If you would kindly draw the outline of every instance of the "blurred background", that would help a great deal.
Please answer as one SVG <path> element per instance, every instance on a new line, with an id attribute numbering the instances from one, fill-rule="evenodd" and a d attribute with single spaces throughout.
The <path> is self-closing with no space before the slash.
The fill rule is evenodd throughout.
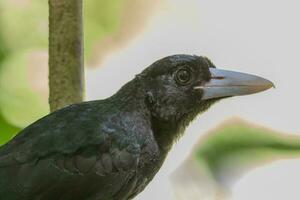
<path id="1" fill-rule="evenodd" d="M 150 185 L 135 199 L 142 200 L 158 199 L 171 200 L 213 200 L 232 199 L 236 200 L 259 199 L 300 199 L 300 192 L 297 186 L 300 182 L 300 129 L 299 110 L 300 60 L 298 55 L 300 51 L 299 1 L 293 0 L 282 1 L 278 0 L 251 1 L 241 0 L 113 0 L 84 0 L 84 5 L 86 100 L 105 98 L 113 94 L 136 74 L 156 60 L 169 55 L 182 53 L 208 56 L 220 68 L 251 73 L 270 79 L 275 83 L 276 89 L 254 95 L 223 100 L 193 122 L 183 137 L 174 147 L 163 167 Z M 0 145 L 5 143 L 20 130 L 49 112 L 48 99 L 47 47 L 48 43 L 48 0 L 0 0 Z"/>

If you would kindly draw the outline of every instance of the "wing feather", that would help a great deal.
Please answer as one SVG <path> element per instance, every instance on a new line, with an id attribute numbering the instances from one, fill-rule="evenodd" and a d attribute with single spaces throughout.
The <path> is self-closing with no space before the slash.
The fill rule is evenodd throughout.
<path id="1" fill-rule="evenodd" d="M 140 154 L 141 150 L 137 139 L 118 126 L 113 126 L 114 128 L 107 131 L 106 124 L 102 123 L 110 117 L 106 115 L 104 110 L 99 117 L 99 103 L 90 102 L 89 104 L 83 103 L 70 106 L 46 116 L 26 128 L 8 143 L 0 148 L 0 194 L 1 198 L 13 200 L 22 199 L 26 200 L 33 199 L 89 199 L 89 195 L 92 195 L 90 199 L 113 199 L 113 197 L 121 192 L 131 190 L 135 183 L 135 175 L 137 166 L 140 159 Z M 119 140 L 115 138 L 124 138 L 124 140 Z"/>

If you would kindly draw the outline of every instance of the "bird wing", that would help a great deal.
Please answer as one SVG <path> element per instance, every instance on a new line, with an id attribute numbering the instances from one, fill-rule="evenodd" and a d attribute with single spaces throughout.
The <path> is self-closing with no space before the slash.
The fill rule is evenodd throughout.
<path id="1" fill-rule="evenodd" d="M 118 125 L 112 124 L 113 129 L 106 128 L 110 124 L 106 122 L 109 117 L 106 110 L 109 106 L 96 102 L 86 102 L 69 106 L 48 115 L 42 118 L 24 129 L 5 145 L 0 148 L 0 167 L 17 163 L 22 163 L 40 159 L 48 155 L 57 153 L 68 154 L 73 153 L 86 146 L 93 145 L 108 146 L 120 136 L 122 138 L 126 137 L 127 132 L 118 127 Z"/>
<path id="2" fill-rule="evenodd" d="M 97 199 L 101 200 L 112 199 L 122 199 L 116 197 L 122 197 L 129 196 L 136 186 L 137 179 L 136 172 L 139 158 L 138 155 L 130 153 L 127 149 L 111 148 L 107 151 L 99 151 L 99 146 L 90 146 L 71 154 L 56 154 L 48 156 L 36 161 L 12 165 L 0 168 L 0 197 L 6 199 L 61 199 L 65 200 L 72 199 Z"/>
<path id="3" fill-rule="evenodd" d="M 41 199 L 76 199 L 81 196 L 84 198 L 93 195 L 98 199 L 108 199 L 121 194 L 123 196 L 129 192 L 135 184 L 135 173 L 140 155 L 140 147 L 137 141 L 133 136 L 129 137 L 127 132 L 115 125 L 113 129 L 108 129 L 106 124 L 101 124 L 102 120 L 94 115 L 93 105 L 89 104 L 77 104 L 63 109 L 53 113 L 45 117 L 26 128 L 7 144 L 0 149 L 0 196 L 9 199 L 29 199 L 39 199 L 39 194 Z"/>

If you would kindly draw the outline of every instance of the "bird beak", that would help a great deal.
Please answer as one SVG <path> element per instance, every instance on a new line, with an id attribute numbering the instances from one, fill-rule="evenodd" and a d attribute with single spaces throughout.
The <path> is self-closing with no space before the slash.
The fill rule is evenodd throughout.
<path id="1" fill-rule="evenodd" d="M 243 73 L 231 71 L 223 70 L 215 68 L 210 68 L 211 80 L 203 85 L 194 87 L 194 89 L 201 89 L 203 92 L 202 100 L 225 97 L 238 96 L 251 94 L 260 92 L 268 89 L 275 86 L 272 82 L 268 80 L 254 75 Z"/>

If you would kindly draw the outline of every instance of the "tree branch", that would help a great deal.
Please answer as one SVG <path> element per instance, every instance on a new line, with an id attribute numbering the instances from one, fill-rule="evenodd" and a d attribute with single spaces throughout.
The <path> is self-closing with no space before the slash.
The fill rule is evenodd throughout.
<path id="1" fill-rule="evenodd" d="M 49 0 L 49 92 L 50 90 L 49 97 L 50 110 L 53 111 L 70 104 L 83 101 L 84 85 L 83 51 L 82 4 L 82 0 Z"/>

